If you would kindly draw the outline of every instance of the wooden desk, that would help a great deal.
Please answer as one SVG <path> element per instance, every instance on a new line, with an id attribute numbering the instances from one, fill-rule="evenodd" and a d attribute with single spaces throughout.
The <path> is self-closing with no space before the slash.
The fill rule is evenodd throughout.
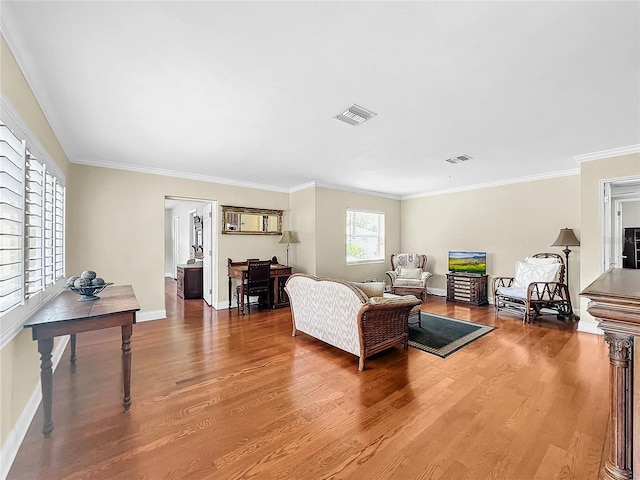
<path id="1" fill-rule="evenodd" d="M 292 273 L 292 267 L 284 265 L 278 263 L 277 257 L 273 257 L 270 274 L 272 285 L 271 308 L 279 308 L 289 306 L 289 301 L 284 289 L 284 285 L 287 279 Z M 247 261 L 241 262 L 233 262 L 229 257 L 228 262 L 228 281 L 229 309 L 231 309 L 232 289 L 232 278 L 240 279 L 241 285 L 243 285 L 247 275 L 248 266 Z M 244 311 L 244 292 L 242 286 L 239 300 L 242 311 Z"/>
<path id="2" fill-rule="evenodd" d="M 609 346 L 610 372 L 610 413 L 606 457 L 599 479 L 610 480 L 628 480 L 639 477 L 640 471 L 640 424 L 637 420 L 640 416 L 640 363 L 638 355 L 640 342 L 635 341 L 640 338 L 640 270 L 612 268 L 604 273 L 582 291 L 579 295 L 587 297 L 590 301 L 586 310 L 598 320 L 598 327 L 605 332 L 605 339 Z"/>
<path id="3" fill-rule="evenodd" d="M 109 286 L 99 294 L 100 300 L 79 302 L 80 296 L 68 290 L 64 291 L 33 316 L 23 327 L 32 329 L 33 340 L 38 340 L 38 350 L 41 356 L 41 377 L 44 418 L 43 435 L 48 438 L 53 430 L 53 424 L 51 412 L 52 402 L 52 361 L 53 337 L 71 334 L 71 364 L 76 362 L 76 333 L 120 326 L 122 331 L 122 364 L 124 384 L 124 396 L 123 401 L 124 411 L 128 411 L 131 404 L 130 386 L 131 378 L 131 344 L 132 326 L 136 321 L 135 312 L 140 309 L 132 287 L 126 284 L 125 286 Z"/>

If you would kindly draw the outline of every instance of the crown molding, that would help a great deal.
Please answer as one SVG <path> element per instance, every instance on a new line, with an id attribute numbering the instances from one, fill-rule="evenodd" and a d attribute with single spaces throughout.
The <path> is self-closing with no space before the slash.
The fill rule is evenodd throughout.
<path id="1" fill-rule="evenodd" d="M 289 193 L 293 193 L 310 188 L 323 188 L 359 194 L 398 200 L 402 198 L 398 195 L 391 194 L 380 192 L 367 190 L 332 184 L 325 184 L 313 181 L 295 186 L 289 189 Z"/>
<path id="2" fill-rule="evenodd" d="M 568 176 L 579 175 L 581 170 L 577 169 L 569 169 L 545 174 L 541 174 L 489 182 L 442 190 L 409 195 L 401 197 L 401 200 L 407 200 L 431 196 L 475 190 L 527 182 Z"/>
<path id="3" fill-rule="evenodd" d="M 27 50 L 24 45 L 20 32 L 11 3 L 1 0 L 1 5 L 2 15 L 0 15 L 0 31 L 20 70 L 28 86 L 49 126 L 66 156 L 66 150 L 63 143 L 63 138 L 56 129 L 56 125 L 60 124 L 50 101 L 46 94 L 47 88 L 38 88 L 41 86 L 31 72 L 38 72 L 37 67 L 25 53 Z"/>
<path id="4" fill-rule="evenodd" d="M 580 163 L 608 158 L 625 155 L 629 154 L 640 153 L 640 144 L 635 144 L 637 145 L 633 145 L 611 149 L 601 151 L 578 155 L 574 156 L 573 158 L 576 162 Z"/>
<path id="5" fill-rule="evenodd" d="M 37 160 L 47 165 L 47 170 L 52 172 L 64 187 L 66 184 L 66 177 L 58 165 L 30 128 L 28 124 L 11 103 L 5 96 L 0 96 L 0 117 L 3 123 L 9 127 L 16 135 L 26 140 L 27 148 Z"/>
<path id="6" fill-rule="evenodd" d="M 76 159 L 70 163 L 112 169 L 130 171 L 142 173 L 173 177 L 220 184 L 249 188 L 272 191 L 284 193 L 289 193 L 289 188 L 234 180 L 224 178 L 184 172 L 130 164 L 83 159 L 80 160 Z"/>

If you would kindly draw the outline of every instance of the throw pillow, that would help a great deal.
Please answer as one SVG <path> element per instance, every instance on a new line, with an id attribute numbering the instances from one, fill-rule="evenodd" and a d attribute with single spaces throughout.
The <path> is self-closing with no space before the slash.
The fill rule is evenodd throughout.
<path id="1" fill-rule="evenodd" d="M 553 257 L 546 258 L 526 257 L 525 262 L 530 264 L 543 265 L 555 264 L 559 263 L 558 259 Z"/>
<path id="2" fill-rule="evenodd" d="M 397 278 L 408 279 L 421 279 L 422 271 L 422 269 L 418 268 L 401 268 L 400 273 Z"/>
<path id="3" fill-rule="evenodd" d="M 352 285 L 358 288 L 368 297 L 382 297 L 384 293 L 385 282 L 348 282 Z"/>
<path id="4" fill-rule="evenodd" d="M 561 265 L 557 263 L 545 265 L 538 265 L 517 261 L 515 267 L 515 277 L 512 287 L 517 288 L 527 288 L 530 283 L 537 282 L 551 282 L 555 281 Z"/>

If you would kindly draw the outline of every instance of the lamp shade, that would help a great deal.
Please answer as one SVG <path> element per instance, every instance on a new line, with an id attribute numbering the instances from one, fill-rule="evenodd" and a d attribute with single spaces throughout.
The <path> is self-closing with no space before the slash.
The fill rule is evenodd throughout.
<path id="1" fill-rule="evenodd" d="M 560 230 L 560 232 L 556 240 L 552 244 L 551 246 L 579 246 L 580 243 L 575 234 L 573 229 L 565 228 Z"/>
<path id="2" fill-rule="evenodd" d="M 292 231 L 282 231 L 282 236 L 279 242 L 281 244 L 287 244 L 298 243 L 294 237 Z"/>

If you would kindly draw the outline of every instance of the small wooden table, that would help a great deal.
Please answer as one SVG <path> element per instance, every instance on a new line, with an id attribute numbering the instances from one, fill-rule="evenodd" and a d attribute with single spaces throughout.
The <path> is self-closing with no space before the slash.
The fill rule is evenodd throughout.
<path id="1" fill-rule="evenodd" d="M 110 286 L 100 293 L 100 299 L 92 301 L 79 301 L 80 296 L 68 290 L 62 292 L 32 317 L 23 327 L 32 329 L 32 339 L 38 341 L 38 350 L 41 356 L 41 378 L 44 418 L 43 435 L 48 438 L 53 430 L 52 412 L 52 364 L 51 360 L 54 336 L 71 335 L 71 364 L 76 362 L 76 333 L 120 326 L 122 331 L 122 364 L 124 384 L 124 396 L 123 401 L 124 411 L 128 411 L 131 404 L 130 386 L 131 380 L 131 347 L 132 325 L 136 323 L 136 312 L 140 309 L 132 287 L 128 285 L 122 286 Z"/>
<path id="2" fill-rule="evenodd" d="M 279 308 L 288 306 L 289 302 L 284 289 L 285 282 L 292 273 L 292 267 L 284 265 L 278 263 L 277 257 L 273 257 L 270 273 L 272 285 L 272 303 L 271 308 Z M 228 281 L 229 309 L 231 309 L 232 287 L 232 279 L 235 278 L 240 280 L 242 286 L 239 300 L 241 308 L 244 312 L 244 293 L 243 286 L 247 275 L 248 267 L 247 261 L 241 262 L 233 262 L 229 257 L 228 262 Z"/>

